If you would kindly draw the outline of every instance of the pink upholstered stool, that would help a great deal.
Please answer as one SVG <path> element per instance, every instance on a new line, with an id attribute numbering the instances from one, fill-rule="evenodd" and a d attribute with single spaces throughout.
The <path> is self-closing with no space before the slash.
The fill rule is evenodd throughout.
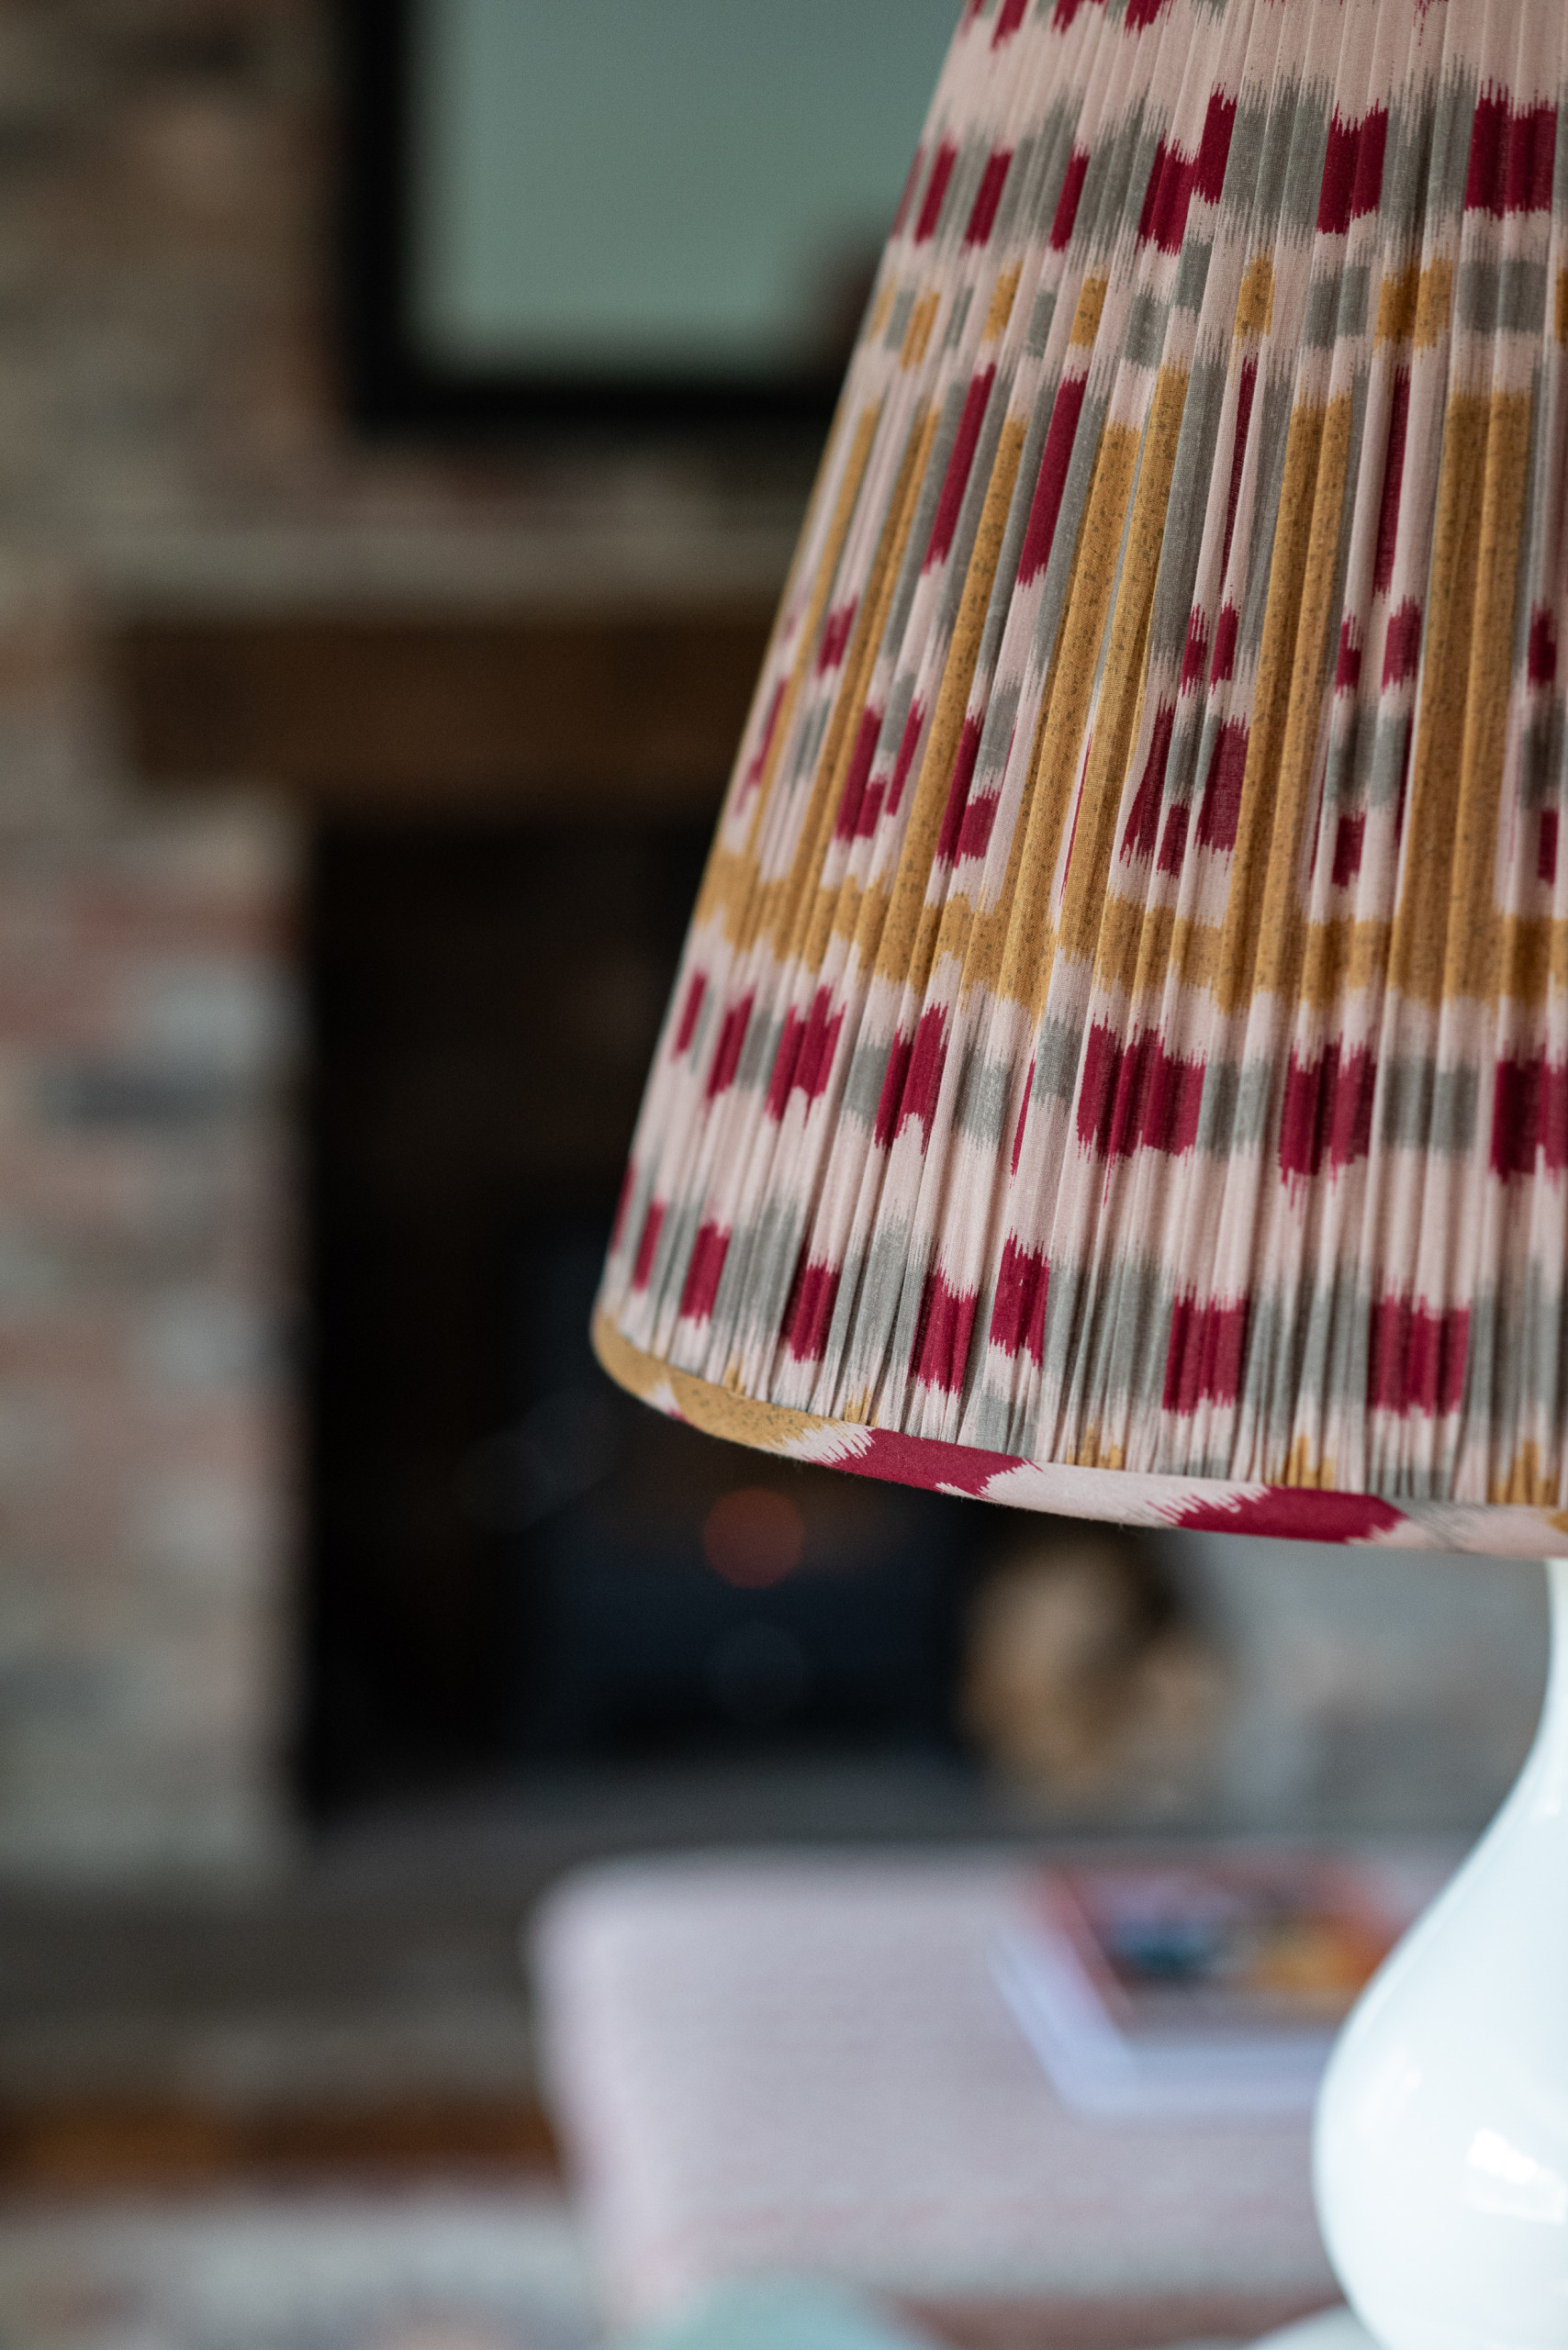
<path id="1" fill-rule="evenodd" d="M 957 2343 L 1111 2346 L 1251 2334 L 1337 2300 L 1311 2209 L 1306 2122 L 1110 2123 L 1078 2117 L 1058 2104 L 993 1985 L 987 1958 L 993 1937 L 1023 1913 L 1028 1883 L 1023 1864 L 989 1859 L 857 1856 L 723 1858 L 616 1864 L 577 1877 L 548 1904 L 534 1945 L 547 2091 L 580 2187 L 611 2313 L 623 2322 L 667 2314 L 714 2283 L 746 2275 L 804 2273 L 878 2288 Z"/>

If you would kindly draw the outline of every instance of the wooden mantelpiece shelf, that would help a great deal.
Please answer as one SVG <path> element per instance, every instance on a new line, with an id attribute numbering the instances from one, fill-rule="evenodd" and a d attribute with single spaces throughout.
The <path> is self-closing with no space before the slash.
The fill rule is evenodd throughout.
<path id="1" fill-rule="evenodd" d="M 702 608 L 585 613 L 409 611 L 189 615 L 139 612 L 113 631 L 115 680 L 130 763 L 149 785 L 185 788 L 244 779 L 280 787 L 326 814 L 515 813 L 641 818 L 697 816 L 715 809 L 743 728 L 772 617 L 771 606 L 753 599 Z"/>

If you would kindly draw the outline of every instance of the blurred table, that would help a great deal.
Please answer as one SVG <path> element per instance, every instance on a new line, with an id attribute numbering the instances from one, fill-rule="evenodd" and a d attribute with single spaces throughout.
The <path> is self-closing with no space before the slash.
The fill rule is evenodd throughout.
<path id="1" fill-rule="evenodd" d="M 546 1908 L 532 1944 L 547 2097 L 576 2175 L 612 2312 L 624 2322 L 662 2317 L 731 2277 L 811 2274 L 878 2289 L 956 2344 L 1058 2350 L 1251 2336 L 1338 2300 L 1312 2211 L 1305 2121 L 1170 2124 L 1092 2121 L 1060 2106 L 1002 2001 L 988 1966 L 992 1938 L 1024 1916 L 1030 1874 L 1023 1862 L 966 1856 L 859 1857 L 644 1861 L 593 1870 L 567 1885 Z"/>

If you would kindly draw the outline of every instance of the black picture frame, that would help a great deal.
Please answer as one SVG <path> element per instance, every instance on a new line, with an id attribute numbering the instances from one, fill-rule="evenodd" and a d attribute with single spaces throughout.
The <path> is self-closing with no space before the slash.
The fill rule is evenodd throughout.
<path id="1" fill-rule="evenodd" d="M 826 431 L 838 389 L 837 376 L 742 380 L 475 371 L 440 365 L 420 344 L 412 319 L 413 203 L 410 90 L 419 0 L 336 0 L 333 28 L 341 136 L 341 176 L 338 225 L 338 320 L 344 397 L 353 423 L 366 436 L 513 442 L 521 439 L 761 444 L 809 453 Z"/>

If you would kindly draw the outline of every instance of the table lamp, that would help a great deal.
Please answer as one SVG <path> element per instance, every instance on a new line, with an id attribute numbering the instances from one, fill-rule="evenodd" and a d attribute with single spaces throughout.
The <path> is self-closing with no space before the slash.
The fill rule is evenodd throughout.
<path id="1" fill-rule="evenodd" d="M 595 1319 L 605 1367 L 649 1403 L 723 1437 L 852 1472 L 1023 1506 L 1155 1526 L 1548 1557 L 1568 1551 L 1568 844 L 1562 844 L 1568 431 L 1568 9 L 1558 0 L 967 0 L 868 307 L 713 846 L 635 1137 Z M 1560 1560 L 1547 1721 L 1518 1790 L 1462 1874 L 1372 1984 L 1339 2042 L 1316 2125 L 1318 2209 L 1354 2316 L 1325 2322 L 1396 2350 L 1560 2350 L 1568 2341 L 1568 1566 Z"/>

